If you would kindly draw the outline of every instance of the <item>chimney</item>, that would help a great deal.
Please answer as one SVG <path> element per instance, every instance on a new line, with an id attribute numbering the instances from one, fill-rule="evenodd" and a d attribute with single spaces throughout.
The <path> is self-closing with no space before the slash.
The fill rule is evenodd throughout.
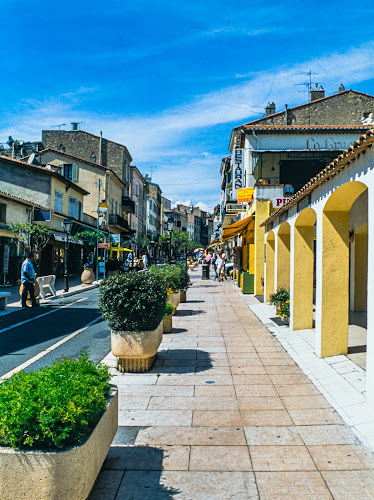
<path id="1" fill-rule="evenodd" d="M 78 129 L 78 122 L 71 122 L 71 130 L 73 131 L 77 131 Z"/>
<path id="2" fill-rule="evenodd" d="M 340 93 L 345 91 L 345 88 L 343 84 L 341 84 L 338 90 L 339 92 Z"/>
<path id="3" fill-rule="evenodd" d="M 314 101 L 318 99 L 326 97 L 325 96 L 325 92 L 322 86 L 321 85 L 318 89 L 318 84 L 316 83 L 314 89 L 311 89 L 310 94 L 310 102 Z"/>
<path id="4" fill-rule="evenodd" d="M 272 103 L 268 103 L 268 104 L 265 109 L 265 116 L 268 116 L 274 114 L 276 109 L 275 104 L 273 101 Z"/>

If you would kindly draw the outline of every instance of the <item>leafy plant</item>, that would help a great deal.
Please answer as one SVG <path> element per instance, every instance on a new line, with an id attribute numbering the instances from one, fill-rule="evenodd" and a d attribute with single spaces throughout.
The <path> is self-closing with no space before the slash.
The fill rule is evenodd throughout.
<path id="1" fill-rule="evenodd" d="M 278 316 L 283 320 L 288 320 L 290 317 L 290 305 L 289 307 L 290 302 L 288 299 L 287 301 L 280 303 L 278 307 L 279 307 L 279 309 Z"/>
<path id="2" fill-rule="evenodd" d="M 165 318 L 171 314 L 172 314 L 174 309 L 172 305 L 168 302 L 166 302 L 165 307 L 165 311 L 163 317 L 164 318 Z"/>
<path id="3" fill-rule="evenodd" d="M 277 306 L 286 301 L 289 300 L 290 296 L 289 292 L 286 288 L 282 287 L 280 287 L 276 292 L 270 295 L 270 303 L 271 303 Z"/>
<path id="4" fill-rule="evenodd" d="M 49 367 L 28 373 L 21 372 L 14 375 L 0 386 L 0 445 L 21 449 L 60 449 L 82 442 L 93 429 L 100 418 L 107 405 L 106 397 L 110 388 L 108 382 L 110 377 L 107 366 L 101 365 L 96 366 L 88 357 L 87 353 L 82 353 L 77 359 L 64 359 L 54 363 Z"/>
<path id="5" fill-rule="evenodd" d="M 153 273 L 138 273 L 135 271 L 131 271 L 125 274 L 112 276 L 102 281 L 100 285 L 99 296 L 99 306 L 104 318 L 113 330 L 132 331 L 144 331 L 156 329 L 162 319 L 165 310 L 166 296 L 166 284 L 161 274 Z"/>
<path id="6" fill-rule="evenodd" d="M 83 268 L 86 269 L 92 269 L 93 265 L 93 262 L 88 262 L 84 264 L 83 263 Z"/>
<path id="7" fill-rule="evenodd" d="M 180 282 L 179 289 L 184 291 L 185 289 L 186 291 L 188 287 L 190 282 L 190 277 L 187 268 L 186 264 L 182 262 L 175 264 L 180 268 L 181 272 L 180 277 Z"/>
<path id="8" fill-rule="evenodd" d="M 97 242 L 102 242 L 104 238 L 104 234 L 100 232 L 95 231 L 85 230 L 86 231 L 76 232 L 72 238 L 75 241 L 79 240 L 83 242 L 84 246 L 88 249 L 94 247 L 96 247 Z"/>
<path id="9" fill-rule="evenodd" d="M 177 265 L 165 265 L 163 266 L 151 266 L 148 272 L 149 275 L 159 276 L 162 277 L 165 282 L 167 289 L 171 291 L 171 295 L 180 289 L 181 283 L 181 276 L 182 272 L 180 267 Z"/>
<path id="10" fill-rule="evenodd" d="M 31 251 L 41 252 L 51 238 L 52 232 L 50 229 L 43 225 L 38 225 L 31 223 L 11 223 L 10 228 L 15 238 L 24 245 L 26 252 Z"/>

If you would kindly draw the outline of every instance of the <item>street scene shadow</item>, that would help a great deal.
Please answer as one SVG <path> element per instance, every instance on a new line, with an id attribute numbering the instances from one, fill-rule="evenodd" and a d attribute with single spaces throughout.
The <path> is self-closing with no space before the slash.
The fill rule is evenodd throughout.
<path id="1" fill-rule="evenodd" d="M 115 445 L 110 448 L 96 483 L 89 497 L 89 500 L 96 500 L 106 498 L 115 498 L 118 500 L 126 500 L 138 498 L 144 500 L 167 500 L 175 498 L 181 491 L 174 488 L 170 488 L 160 484 L 160 480 L 163 467 L 164 458 L 168 458 L 169 452 L 157 448 L 146 446 L 121 446 Z M 112 481 L 107 481 L 113 471 Z M 123 470 L 123 475 L 118 473 Z"/>
<path id="2" fill-rule="evenodd" d="M 162 350 L 158 352 L 153 366 L 149 373 L 164 374 L 162 373 L 173 374 L 185 374 L 201 372 L 211 369 L 213 365 L 210 354 L 204 351 L 191 349 L 170 349 L 168 350 Z"/>
<path id="3" fill-rule="evenodd" d="M 196 315 L 205 314 L 205 311 L 201 310 L 189 310 L 185 309 L 187 310 L 177 310 L 175 314 L 177 315 L 175 316 L 182 316 L 180 317 L 187 316 L 192 316 Z"/>
<path id="4" fill-rule="evenodd" d="M 181 328 L 174 328 L 173 326 L 171 334 L 184 333 L 188 331 L 187 329 Z M 169 334 L 164 333 L 164 335 L 168 335 Z"/>
<path id="5" fill-rule="evenodd" d="M 187 303 L 203 303 L 206 301 L 202 300 L 187 300 Z"/>

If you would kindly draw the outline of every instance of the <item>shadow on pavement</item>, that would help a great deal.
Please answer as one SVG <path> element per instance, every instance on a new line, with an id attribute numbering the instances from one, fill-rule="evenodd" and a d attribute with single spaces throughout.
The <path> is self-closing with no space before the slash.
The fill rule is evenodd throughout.
<path id="1" fill-rule="evenodd" d="M 187 374 L 206 371 L 212 368 L 213 366 L 210 354 L 204 351 L 191 349 L 168 349 L 170 350 L 160 351 L 157 354 L 156 360 L 152 368 L 148 373 L 155 373 L 160 374 L 164 373 L 171 374 Z"/>
<path id="2" fill-rule="evenodd" d="M 202 300 L 187 300 L 187 303 L 203 303 L 206 301 Z"/>
<path id="3" fill-rule="evenodd" d="M 188 331 L 187 329 L 181 328 L 174 328 L 173 326 L 172 331 L 170 334 L 171 334 L 184 333 Z M 165 333 L 163 334 L 166 335 L 170 335 L 166 333 Z"/>
<path id="4" fill-rule="evenodd" d="M 113 498 L 119 499 L 166 500 L 171 500 L 182 491 L 176 489 L 167 487 L 160 484 L 160 479 L 163 468 L 164 455 L 167 459 L 168 452 L 157 448 L 146 446 L 119 446 L 113 445 L 110 449 L 102 468 L 96 483 L 89 497 L 89 500 L 99 500 Z M 111 470 L 113 473 L 113 479 L 108 481 Z M 118 474 L 120 471 L 124 471 L 122 475 Z"/>
<path id="5" fill-rule="evenodd" d="M 205 314 L 205 311 L 201 310 L 186 310 L 188 309 L 182 310 L 178 310 L 178 308 L 175 314 L 175 315 L 179 317 L 188 316 L 192 316 L 196 315 Z"/>

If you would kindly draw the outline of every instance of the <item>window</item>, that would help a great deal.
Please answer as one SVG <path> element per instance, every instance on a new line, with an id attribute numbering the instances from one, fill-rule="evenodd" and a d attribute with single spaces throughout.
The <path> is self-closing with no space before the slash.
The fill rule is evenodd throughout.
<path id="1" fill-rule="evenodd" d="M 0 222 L 6 222 L 6 204 L 2 203 L 0 203 Z"/>
<path id="2" fill-rule="evenodd" d="M 116 206 L 115 210 L 115 213 L 118 214 L 118 201 L 115 202 L 115 208 Z"/>
<path id="3" fill-rule="evenodd" d="M 96 163 L 96 156 L 95 152 L 91 152 L 90 159 L 91 162 Z"/>
<path id="4" fill-rule="evenodd" d="M 177 227 L 181 227 L 181 221 L 179 220 L 175 221 L 177 222 Z"/>
<path id="5" fill-rule="evenodd" d="M 139 186 L 137 183 L 135 187 L 136 189 L 135 190 L 136 196 L 139 196 Z"/>
<path id="6" fill-rule="evenodd" d="M 82 208 L 81 204 L 78 199 L 77 199 L 73 197 L 69 197 L 69 216 L 72 217 L 73 217 L 79 220 L 81 217 L 81 212 Z"/>
<path id="7" fill-rule="evenodd" d="M 54 208 L 55 212 L 62 213 L 63 213 L 63 193 L 57 190 L 55 190 Z"/>
<path id="8" fill-rule="evenodd" d="M 73 171 L 72 165 L 64 164 L 63 170 L 63 174 L 66 179 L 71 180 L 73 179 L 73 174 L 72 169 Z"/>

